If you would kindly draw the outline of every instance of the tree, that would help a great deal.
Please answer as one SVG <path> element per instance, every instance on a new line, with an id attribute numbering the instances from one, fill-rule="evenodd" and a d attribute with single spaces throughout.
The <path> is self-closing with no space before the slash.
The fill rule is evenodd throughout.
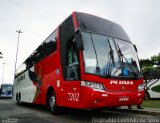
<path id="1" fill-rule="evenodd" d="M 155 55 L 151 57 L 151 61 L 156 65 L 160 65 L 160 53 L 157 55 Z"/>
<path id="2" fill-rule="evenodd" d="M 140 66 L 142 70 L 143 75 L 145 80 L 154 79 L 160 79 L 160 67 L 158 67 L 160 65 L 160 53 L 157 55 L 152 56 L 150 59 L 141 59 L 140 62 Z M 153 67 L 154 65 L 157 66 L 157 67 Z"/>
<path id="3" fill-rule="evenodd" d="M 147 67 L 151 67 L 155 64 L 149 59 L 141 59 L 140 62 L 140 67 L 143 68 Z"/>

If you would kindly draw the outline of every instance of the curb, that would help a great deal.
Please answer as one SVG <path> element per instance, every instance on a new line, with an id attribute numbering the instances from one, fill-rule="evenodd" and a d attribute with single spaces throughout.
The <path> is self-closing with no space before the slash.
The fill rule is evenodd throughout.
<path id="1" fill-rule="evenodd" d="M 120 109 L 111 109 L 108 111 L 112 111 L 119 112 L 128 113 L 141 114 L 155 116 L 159 116 L 160 118 L 160 110 L 148 109 L 149 108 L 145 109 L 146 108 L 142 109 L 122 109 L 118 108 Z"/>

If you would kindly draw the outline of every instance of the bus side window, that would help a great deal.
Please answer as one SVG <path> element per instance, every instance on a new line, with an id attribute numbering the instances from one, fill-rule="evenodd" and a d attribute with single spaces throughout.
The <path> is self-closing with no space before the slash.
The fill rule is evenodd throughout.
<path id="1" fill-rule="evenodd" d="M 37 81 L 37 77 L 35 73 L 29 69 L 28 72 L 30 80 L 31 80 L 38 83 Z"/>
<path id="2" fill-rule="evenodd" d="M 46 57 L 47 56 L 56 50 L 56 41 L 52 40 L 54 41 L 50 40 L 49 42 L 45 42 L 44 45 L 44 49 Z"/>
<path id="3" fill-rule="evenodd" d="M 78 51 L 76 47 L 76 45 L 74 39 L 70 41 L 69 41 L 67 45 L 67 55 L 66 59 L 67 67 L 66 65 L 67 73 L 67 80 L 79 80 L 79 66 L 78 55 Z"/>

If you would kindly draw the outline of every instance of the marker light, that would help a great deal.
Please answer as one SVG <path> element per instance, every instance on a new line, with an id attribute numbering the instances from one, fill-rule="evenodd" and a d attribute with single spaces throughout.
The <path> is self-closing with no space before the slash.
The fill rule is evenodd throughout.
<path id="1" fill-rule="evenodd" d="M 138 91 L 143 91 L 144 89 L 144 84 L 140 84 L 138 87 Z"/>

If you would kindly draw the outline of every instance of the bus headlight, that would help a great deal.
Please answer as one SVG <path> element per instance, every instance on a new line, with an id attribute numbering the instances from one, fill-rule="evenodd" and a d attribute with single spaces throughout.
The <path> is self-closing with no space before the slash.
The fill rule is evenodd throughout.
<path id="1" fill-rule="evenodd" d="M 140 84 L 138 87 L 138 91 L 143 91 L 144 89 L 144 84 Z"/>
<path id="2" fill-rule="evenodd" d="M 82 81 L 81 82 L 81 86 L 86 86 L 91 88 L 95 90 L 105 90 L 104 86 L 103 85 L 103 84 L 96 82 Z"/>

